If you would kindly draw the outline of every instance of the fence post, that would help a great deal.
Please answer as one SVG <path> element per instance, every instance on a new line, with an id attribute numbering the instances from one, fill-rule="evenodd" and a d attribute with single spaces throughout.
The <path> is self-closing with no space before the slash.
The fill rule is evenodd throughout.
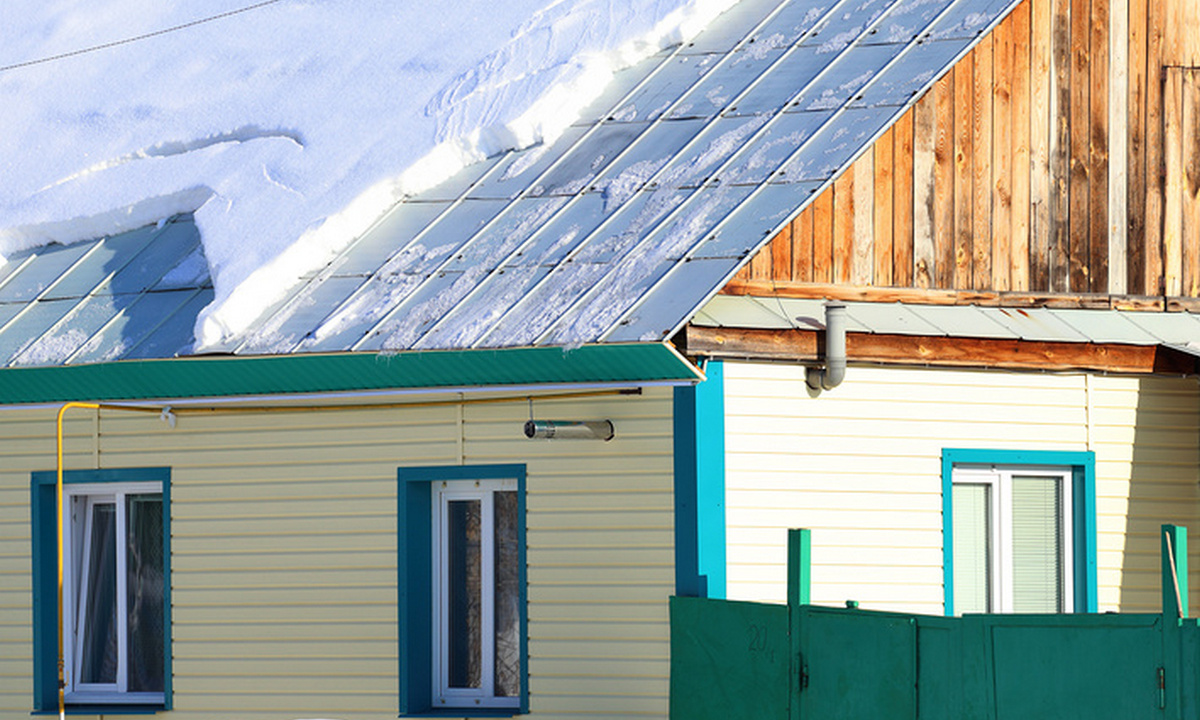
<path id="1" fill-rule="evenodd" d="M 1161 543 L 1162 587 L 1162 600 L 1163 614 L 1173 619 L 1186 618 L 1188 614 L 1188 590 L 1187 527 L 1165 524 L 1162 527 Z"/>
<path id="2" fill-rule="evenodd" d="M 807 529 L 788 529 L 788 572 L 787 601 L 790 606 L 809 604 L 811 600 L 811 531 Z"/>
<path id="3" fill-rule="evenodd" d="M 800 720 L 801 693 L 806 684 L 805 661 L 801 654 L 801 626 L 802 606 L 811 603 L 811 531 L 807 529 L 789 529 L 787 539 L 788 557 L 787 597 L 789 618 L 790 672 L 792 685 L 789 695 L 788 720 Z"/>

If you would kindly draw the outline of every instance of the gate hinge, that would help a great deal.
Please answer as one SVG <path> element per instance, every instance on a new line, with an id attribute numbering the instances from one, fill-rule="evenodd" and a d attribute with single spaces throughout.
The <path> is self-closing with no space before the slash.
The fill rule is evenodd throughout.
<path id="1" fill-rule="evenodd" d="M 1157 673 L 1160 709 L 1164 709 L 1166 706 L 1165 679 L 1165 673 L 1164 668 L 1160 666 L 1157 669 Z"/>

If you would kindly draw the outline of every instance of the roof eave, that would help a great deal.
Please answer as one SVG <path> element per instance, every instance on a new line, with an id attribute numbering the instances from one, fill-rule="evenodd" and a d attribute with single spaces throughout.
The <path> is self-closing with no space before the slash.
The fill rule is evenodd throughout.
<path id="1" fill-rule="evenodd" d="M 105 401 L 109 402 L 259 396 L 281 396 L 397 390 L 559 386 L 610 384 L 692 384 L 704 378 L 700 371 L 666 343 L 585 345 L 579 348 L 543 347 L 379 353 L 355 353 L 201 357 L 160 360 L 136 360 L 73 366 L 11 368 L 0 370 L 0 405 L 43 404 L 76 401 Z"/>

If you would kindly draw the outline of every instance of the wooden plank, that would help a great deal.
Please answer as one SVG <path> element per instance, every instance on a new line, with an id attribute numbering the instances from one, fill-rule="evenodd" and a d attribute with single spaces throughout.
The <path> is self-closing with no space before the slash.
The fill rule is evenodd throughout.
<path id="1" fill-rule="evenodd" d="M 1030 124 L 1031 102 L 1030 67 L 1031 27 L 1030 2 L 1023 2 L 1016 7 L 1011 15 L 1013 44 L 1011 103 L 1012 189 L 1011 224 L 1010 283 L 1007 289 L 1027 291 L 1029 287 L 1030 220 L 1031 216 L 1030 195 Z"/>
<path id="2" fill-rule="evenodd" d="M 1144 294 L 1149 292 L 1146 281 L 1146 152 L 1147 44 L 1148 0 L 1128 0 L 1128 34 L 1127 55 L 1128 59 L 1127 142 L 1127 213 L 1126 218 L 1127 292 Z"/>
<path id="3" fill-rule="evenodd" d="M 769 247 L 771 258 L 771 275 L 772 279 L 783 281 L 792 281 L 791 273 L 793 264 L 791 255 L 793 245 L 791 224 L 789 222 L 772 240 Z"/>
<path id="4" fill-rule="evenodd" d="M 1030 145 L 1031 168 L 1030 189 L 1031 222 L 1030 229 L 1030 265 L 1029 290 L 1049 291 L 1049 266 L 1051 227 L 1050 218 L 1051 202 L 1050 151 L 1050 93 L 1052 85 L 1050 74 L 1050 39 L 1052 0 L 1030 0 L 1031 18 L 1030 63 L 1031 72 Z"/>
<path id="5" fill-rule="evenodd" d="M 902 303 L 916 305 L 971 305 L 996 307 L 1086 309 L 1164 312 L 1170 308 L 1176 310 L 1190 302 L 1200 309 L 1200 298 L 1173 298 L 1170 305 L 1161 297 L 1135 296 L 1112 296 L 1105 293 L 1053 293 L 1016 291 L 998 292 L 991 290 L 950 290 L 907 288 L 886 288 L 829 284 L 801 283 L 781 283 L 770 281 L 748 281 L 732 280 L 722 290 L 722 294 L 803 299 L 827 299 L 857 302 L 886 303 Z"/>
<path id="6" fill-rule="evenodd" d="M 1011 288 L 1012 220 L 1012 114 L 1011 91 L 1013 56 L 1014 51 L 1011 20 L 1006 20 L 993 30 L 994 42 L 994 87 L 992 185 L 993 231 L 992 249 L 996 290 L 1007 290 Z"/>
<path id="7" fill-rule="evenodd" d="M 954 76 L 954 140 L 954 271 L 952 287 L 962 289 L 975 288 L 974 275 L 975 256 L 972 237 L 975 231 L 973 220 L 974 194 L 972 190 L 974 178 L 974 125 L 975 71 L 972 53 L 958 62 L 953 70 Z M 981 244 L 986 235 L 980 237 Z"/>
<path id="8" fill-rule="evenodd" d="M 1071 0 L 1054 0 L 1051 30 L 1051 70 L 1050 115 L 1051 121 L 1050 150 L 1051 204 L 1050 225 L 1050 291 L 1065 292 L 1069 290 L 1070 249 L 1069 236 L 1070 192 L 1070 85 L 1071 75 L 1070 12 Z"/>
<path id="9" fill-rule="evenodd" d="M 913 138 L 914 110 L 910 108 L 893 127 L 895 151 L 894 156 L 895 164 L 893 196 L 894 200 L 893 265 L 893 284 L 902 287 L 913 285 L 914 255 L 914 142 Z"/>
<path id="10" fill-rule="evenodd" d="M 935 93 L 930 91 L 914 106 L 913 144 L 913 286 L 921 288 L 933 287 L 935 265 L 934 240 L 935 152 L 936 114 Z"/>
<path id="11" fill-rule="evenodd" d="M 954 178 L 954 73 L 948 73 L 936 83 L 933 91 L 935 98 L 935 183 L 933 236 L 935 260 L 933 279 L 936 287 L 945 288 L 954 287 L 954 199 L 955 195 Z"/>
<path id="12" fill-rule="evenodd" d="M 1181 294 L 1190 297 L 1200 297 L 1200 70 L 1189 68 L 1184 71 L 1184 83 L 1182 136 L 1184 140 L 1183 157 L 1184 174 L 1183 189 L 1182 265 L 1183 265 Z"/>
<path id="13" fill-rule="evenodd" d="M 1163 103 L 1165 188 L 1163 207 L 1163 225 L 1162 234 L 1164 295 L 1177 296 L 1181 294 L 1182 282 L 1182 241 L 1181 236 L 1183 220 L 1183 142 L 1182 131 L 1183 99 L 1183 70 L 1178 67 L 1166 68 Z"/>
<path id="14" fill-rule="evenodd" d="M 992 234 L 992 183 L 993 53 L 992 36 L 989 32 L 980 42 L 972 52 L 974 78 L 973 83 L 972 134 L 973 138 L 972 177 L 970 184 L 972 204 L 973 262 L 974 289 L 997 288 L 993 273 L 1006 274 L 1003 263 L 998 265 L 993 262 L 991 238 Z"/>
<path id="15" fill-rule="evenodd" d="M 802 282 L 813 282 L 813 208 L 810 203 L 791 223 L 791 235 L 793 244 L 792 253 L 793 264 L 791 274 L 793 281 Z"/>
<path id="16" fill-rule="evenodd" d="M 751 260 L 749 265 L 750 269 L 750 278 L 758 280 L 768 280 L 772 278 L 771 265 L 772 260 L 770 246 L 760 250 Z"/>
<path id="17" fill-rule="evenodd" d="M 875 210 L 874 205 L 875 190 L 874 185 L 874 154 L 869 150 L 854 163 L 850 171 L 854 173 L 854 205 L 850 283 L 862 285 L 873 283 L 874 256 L 873 251 Z"/>
<path id="18" fill-rule="evenodd" d="M 1163 205 L 1165 194 L 1162 96 L 1163 86 L 1162 64 L 1164 57 L 1164 37 L 1167 12 L 1166 2 L 1149 0 L 1147 14 L 1146 91 L 1145 139 L 1146 163 L 1145 239 L 1144 244 L 1146 294 L 1164 294 L 1162 244 Z"/>
<path id="19" fill-rule="evenodd" d="M 833 227 L 834 205 L 833 189 L 832 185 L 819 195 L 812 205 L 813 211 L 813 247 L 812 282 L 827 283 L 833 280 Z"/>
<path id="20" fill-rule="evenodd" d="M 1126 130 L 1129 120 L 1129 0 L 1115 0 L 1109 7 L 1109 81 L 1108 85 L 1110 142 L 1108 157 L 1108 293 L 1117 294 L 1127 293 L 1128 241 L 1128 135 Z"/>
<path id="21" fill-rule="evenodd" d="M 890 128 L 876 142 L 874 148 L 874 266 L 873 270 L 874 284 L 878 286 L 892 286 L 893 282 L 894 192 L 894 131 Z"/>
<path id="22" fill-rule="evenodd" d="M 1068 219 L 1069 269 L 1067 290 L 1081 292 L 1090 291 L 1090 242 L 1091 220 L 1089 205 L 1091 155 L 1090 151 L 1091 131 L 1090 80 L 1089 63 L 1091 36 L 1091 0 L 1070 0 L 1070 49 L 1069 110 L 1069 156 Z"/>
<path id="23" fill-rule="evenodd" d="M 1088 292 L 1106 292 L 1108 287 L 1108 197 L 1109 128 L 1108 111 L 1109 43 L 1108 38 L 1109 16 L 1109 0 L 1090 0 L 1091 11 L 1089 64 L 1090 84 L 1089 98 L 1090 106 L 1089 176 L 1090 184 L 1088 201 L 1090 226 L 1089 239 Z"/>
<path id="24" fill-rule="evenodd" d="M 854 172 L 848 169 L 834 181 L 833 190 L 833 281 L 839 283 L 849 283 L 853 258 L 854 225 Z"/>
<path id="25" fill-rule="evenodd" d="M 847 355 L 851 362 L 968 367 L 1053 370 L 1084 370 L 1118 373 L 1137 373 L 1191 374 L 1197 371 L 1196 357 L 1156 346 L 1026 341 L 1021 340 L 875 334 L 850 332 L 846 337 Z M 717 357 L 807 361 L 819 359 L 818 335 L 816 331 L 733 328 L 714 328 L 691 326 L 687 328 L 686 346 L 689 354 Z"/>

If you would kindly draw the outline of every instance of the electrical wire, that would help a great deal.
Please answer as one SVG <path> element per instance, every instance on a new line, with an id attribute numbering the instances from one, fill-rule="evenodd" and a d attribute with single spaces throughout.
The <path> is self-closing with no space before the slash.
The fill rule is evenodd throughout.
<path id="1" fill-rule="evenodd" d="M 156 31 L 136 36 L 89 47 L 69 52 L 4 66 L 0 66 L 0 72 L 47 63 L 136 42 L 186 29 L 217 20 L 247 12 L 280 2 L 283 0 L 265 0 L 248 6 Z"/>

